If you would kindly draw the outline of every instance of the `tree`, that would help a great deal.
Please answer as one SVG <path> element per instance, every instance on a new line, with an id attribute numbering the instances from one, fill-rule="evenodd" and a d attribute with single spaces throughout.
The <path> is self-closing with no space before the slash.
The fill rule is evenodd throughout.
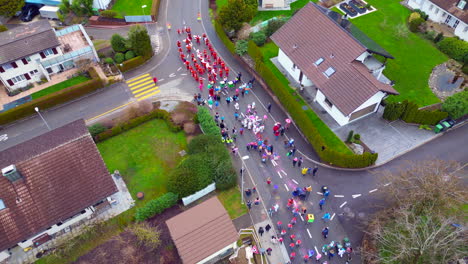
<path id="1" fill-rule="evenodd" d="M 251 34 L 252 41 L 258 46 L 263 46 L 265 43 L 267 37 L 266 36 L 264 31 L 262 30 Z"/>
<path id="2" fill-rule="evenodd" d="M 273 19 L 269 20 L 266 28 L 265 31 L 267 37 L 271 37 L 275 32 L 285 24 L 286 20 L 282 19 Z"/>
<path id="3" fill-rule="evenodd" d="M 117 64 L 118 64 L 122 63 L 125 59 L 125 55 L 122 53 L 119 52 L 115 54 L 114 59 Z"/>
<path id="4" fill-rule="evenodd" d="M 124 52 L 127 50 L 126 45 L 126 39 L 122 36 L 118 34 L 113 34 L 111 38 L 111 45 L 114 52 Z"/>
<path id="5" fill-rule="evenodd" d="M 17 12 L 21 10 L 25 3 L 25 1 L 23 0 L 0 0 L 0 16 L 5 16 L 7 17 L 14 16 Z"/>
<path id="6" fill-rule="evenodd" d="M 437 43 L 438 48 L 443 52 L 447 54 L 450 57 L 454 59 L 463 63 L 468 63 L 468 42 L 467 42 L 456 37 L 447 37 Z"/>
<path id="7" fill-rule="evenodd" d="M 248 41 L 246 40 L 239 40 L 236 42 L 235 49 L 236 54 L 241 55 L 241 56 L 245 54 L 247 52 L 248 48 Z"/>
<path id="8" fill-rule="evenodd" d="M 130 29 L 128 33 L 128 43 L 131 48 L 135 53 L 136 55 L 141 56 L 147 58 L 151 57 L 153 53 L 153 49 L 152 49 L 150 37 L 145 27 L 141 25 L 135 25 L 130 28 Z"/>
<path id="9" fill-rule="evenodd" d="M 248 22 L 255 16 L 257 5 L 256 6 L 257 0 L 228 0 L 228 4 L 222 7 L 221 7 L 218 18 L 220 23 L 225 29 L 230 30 L 238 31 L 242 26 L 243 22 Z"/>
<path id="10" fill-rule="evenodd" d="M 448 112 L 451 117 L 455 119 L 457 119 L 464 116 L 468 114 L 468 91 L 463 91 L 458 93 L 457 93 L 449 97 L 443 102 L 442 106 L 442 110 Z"/>

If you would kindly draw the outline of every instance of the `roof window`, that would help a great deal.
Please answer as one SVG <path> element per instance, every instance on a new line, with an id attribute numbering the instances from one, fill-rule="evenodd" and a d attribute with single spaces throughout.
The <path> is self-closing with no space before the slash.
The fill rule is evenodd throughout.
<path id="1" fill-rule="evenodd" d="M 457 7 L 463 10 L 465 7 L 467 3 L 465 0 L 460 0 L 458 4 L 457 3 Z"/>
<path id="2" fill-rule="evenodd" d="M 314 64 L 317 66 L 321 64 L 324 60 L 323 56 L 322 58 L 321 56 L 317 61 L 316 60 Z"/>
<path id="3" fill-rule="evenodd" d="M 2 199 L 0 199 L 0 210 L 7 208 L 6 207 Z"/>
<path id="4" fill-rule="evenodd" d="M 327 77 L 331 77 L 336 71 L 333 67 L 329 67 L 324 73 Z"/>

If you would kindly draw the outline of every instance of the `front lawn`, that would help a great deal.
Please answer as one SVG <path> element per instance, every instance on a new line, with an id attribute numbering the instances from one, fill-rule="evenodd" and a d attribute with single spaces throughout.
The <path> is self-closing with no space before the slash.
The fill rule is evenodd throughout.
<path id="1" fill-rule="evenodd" d="M 166 193 L 167 178 L 169 171 L 177 165 L 180 159 L 178 152 L 186 148 L 186 138 L 184 132 L 174 133 L 169 130 L 164 120 L 155 119 L 123 133 L 97 144 L 99 150 L 109 171 L 119 170 L 127 185 L 132 196 L 136 201 L 136 194 L 143 191 L 145 195 L 144 201 L 148 201 Z M 137 206 L 143 202 L 137 200 Z"/>
<path id="2" fill-rule="evenodd" d="M 416 34 L 409 31 L 406 22 L 411 11 L 401 5 L 398 0 L 368 0 L 367 2 L 379 10 L 350 21 L 396 58 L 394 59 L 389 59 L 384 74 L 391 80 L 395 81 L 395 89 L 401 94 L 398 96 L 390 96 L 389 101 L 401 101 L 407 99 L 415 102 L 420 106 L 430 105 L 440 101 L 432 92 L 428 85 L 428 80 L 433 68 L 437 65 L 442 63 L 449 58 L 442 53 L 429 41 Z"/>
<path id="3" fill-rule="evenodd" d="M 44 96 L 61 90 L 72 86 L 86 81 L 90 80 L 90 78 L 83 76 L 78 76 L 67 80 L 48 87 L 32 94 L 31 93 L 32 100 L 39 98 Z"/>
<path id="4" fill-rule="evenodd" d="M 113 5 L 112 10 L 119 12 L 119 16 L 116 17 L 121 18 L 122 18 L 126 15 L 129 16 L 133 16 L 133 15 L 137 16 L 142 15 L 151 15 L 152 0 L 116 0 L 115 4 Z M 148 6 L 147 7 L 143 9 L 142 6 L 144 5 Z"/>
<path id="5" fill-rule="evenodd" d="M 228 190 L 222 191 L 217 191 L 218 197 L 221 202 L 227 211 L 231 219 L 235 219 L 247 213 L 247 208 L 245 204 L 241 204 L 241 194 L 239 189 L 237 185 Z"/>

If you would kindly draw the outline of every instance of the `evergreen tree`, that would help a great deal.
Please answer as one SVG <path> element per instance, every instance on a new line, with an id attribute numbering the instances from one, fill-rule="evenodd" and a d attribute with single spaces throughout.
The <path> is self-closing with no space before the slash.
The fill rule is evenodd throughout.
<path id="1" fill-rule="evenodd" d="M 128 33 L 128 43 L 131 48 L 135 53 L 137 56 L 141 56 L 147 58 L 151 57 L 153 53 L 153 50 L 151 44 L 150 37 L 145 27 L 141 25 L 135 25 L 130 28 L 130 29 Z"/>
<path id="2" fill-rule="evenodd" d="M 23 0 L 0 0 L 0 15 L 8 17 L 16 15 L 15 14 L 15 13 L 21 10 L 25 3 L 25 1 Z"/>
<path id="3" fill-rule="evenodd" d="M 111 38 L 111 43 L 112 49 L 116 52 L 124 52 L 127 50 L 126 45 L 126 41 L 124 37 L 118 34 L 113 34 Z"/>

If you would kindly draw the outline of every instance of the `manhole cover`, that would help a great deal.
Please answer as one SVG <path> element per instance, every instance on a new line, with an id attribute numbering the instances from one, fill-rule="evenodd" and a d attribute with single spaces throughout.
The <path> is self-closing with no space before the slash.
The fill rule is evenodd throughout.
<path id="1" fill-rule="evenodd" d="M 305 105 L 303 105 L 302 108 L 303 110 L 307 110 L 309 108 Z"/>

